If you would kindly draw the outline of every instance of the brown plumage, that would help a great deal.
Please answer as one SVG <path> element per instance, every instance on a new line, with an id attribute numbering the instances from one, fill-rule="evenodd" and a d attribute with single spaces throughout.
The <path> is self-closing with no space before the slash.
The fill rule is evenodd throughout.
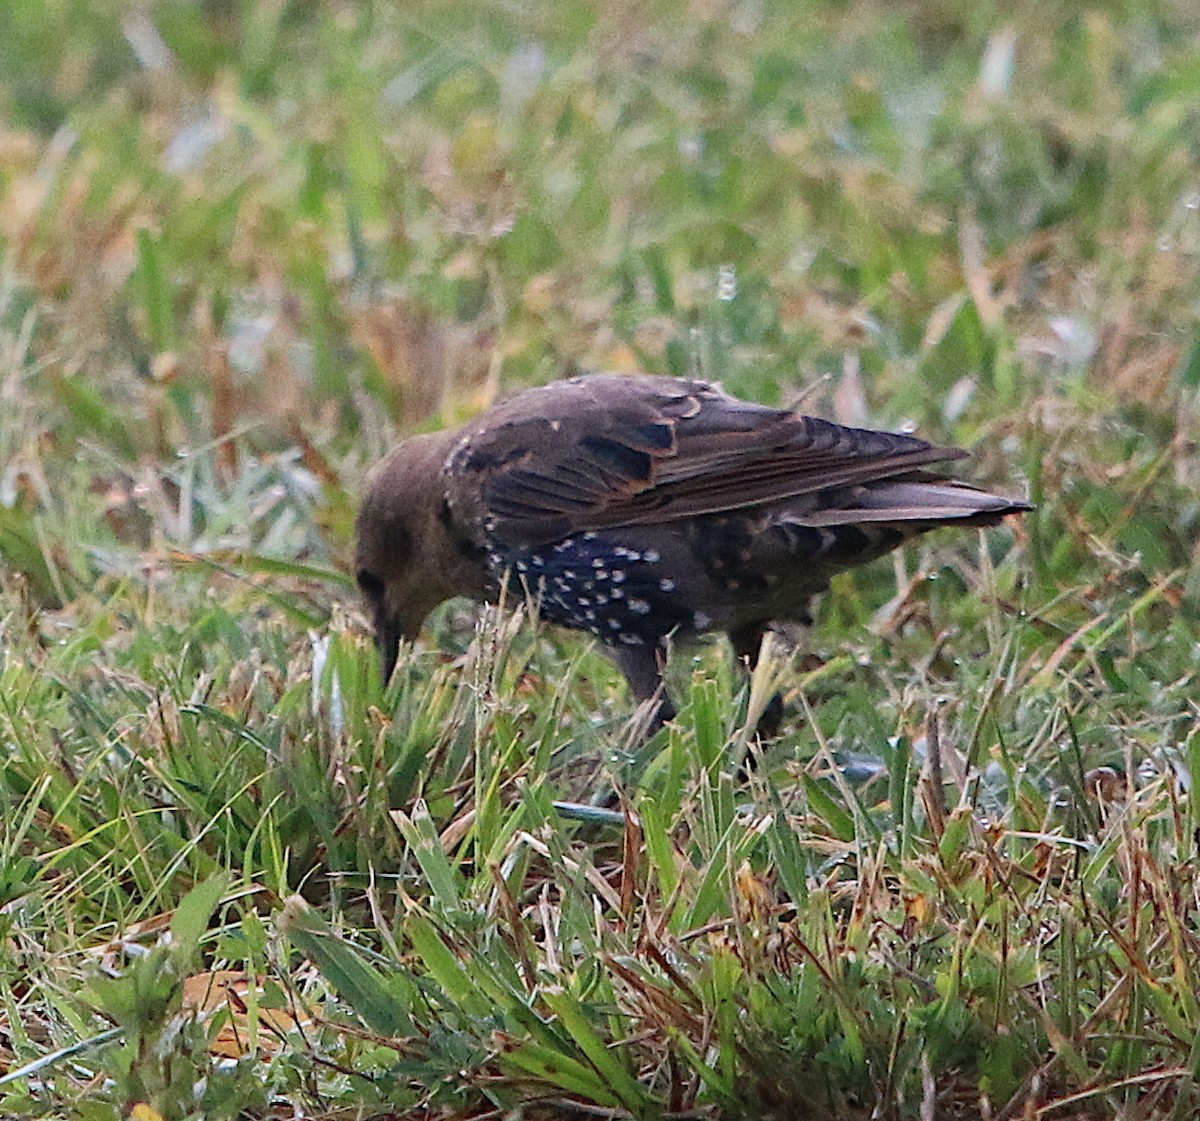
<path id="1" fill-rule="evenodd" d="M 373 612 L 385 677 L 391 677 L 401 639 L 412 639 L 431 609 L 452 596 L 495 601 L 503 586 L 536 602 L 542 619 L 594 634 L 611 650 L 639 700 L 658 698 L 657 721 L 669 719 L 674 711 L 661 689 L 665 645 L 709 631 L 726 631 L 739 655 L 753 660 L 765 629 L 774 621 L 809 621 L 808 604 L 835 573 L 876 558 L 913 536 L 942 525 L 989 525 L 1029 504 L 928 474 L 922 468 L 967 455 L 905 435 L 857 429 L 732 398 L 715 385 L 670 377 L 589 375 L 522 392 L 458 429 L 408 439 L 375 471 L 358 518 L 357 578 Z"/>

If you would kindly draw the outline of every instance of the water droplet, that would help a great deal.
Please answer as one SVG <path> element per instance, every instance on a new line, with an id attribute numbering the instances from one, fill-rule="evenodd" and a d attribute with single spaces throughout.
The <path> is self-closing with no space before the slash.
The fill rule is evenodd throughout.
<path id="1" fill-rule="evenodd" d="M 723 301 L 732 301 L 737 295 L 737 280 L 736 267 L 732 264 L 725 264 L 718 267 L 717 298 Z"/>

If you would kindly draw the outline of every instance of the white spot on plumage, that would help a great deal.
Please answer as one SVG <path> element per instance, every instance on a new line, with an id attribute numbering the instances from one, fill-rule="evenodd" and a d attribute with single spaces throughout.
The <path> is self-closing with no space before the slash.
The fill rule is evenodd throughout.
<path id="1" fill-rule="evenodd" d="M 632 598 L 628 600 L 628 607 L 634 613 L 640 615 L 645 615 L 649 614 L 651 609 L 650 605 L 646 600 L 638 598 Z"/>
<path id="2" fill-rule="evenodd" d="M 674 590 L 676 585 L 673 579 L 668 578 L 664 578 L 659 581 L 659 589 L 664 592 L 670 592 Z"/>
<path id="3" fill-rule="evenodd" d="M 661 559 L 658 551 L 651 549 L 642 554 L 642 559 L 648 563 L 656 563 Z"/>
<path id="4" fill-rule="evenodd" d="M 698 630 L 707 630 L 712 624 L 713 620 L 708 614 L 702 611 L 696 611 L 693 616 L 693 625 Z"/>

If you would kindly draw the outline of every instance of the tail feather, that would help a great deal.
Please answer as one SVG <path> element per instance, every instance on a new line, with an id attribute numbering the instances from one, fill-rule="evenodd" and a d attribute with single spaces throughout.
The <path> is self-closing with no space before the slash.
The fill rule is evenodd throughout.
<path id="1" fill-rule="evenodd" d="M 853 494 L 842 494 L 836 506 L 803 513 L 790 514 L 789 520 L 812 528 L 861 523 L 944 523 L 979 525 L 995 524 L 1006 515 L 1031 510 L 1033 506 L 1023 500 L 993 494 L 968 484 L 946 480 L 938 482 L 898 480 L 879 482 L 856 488 Z"/>

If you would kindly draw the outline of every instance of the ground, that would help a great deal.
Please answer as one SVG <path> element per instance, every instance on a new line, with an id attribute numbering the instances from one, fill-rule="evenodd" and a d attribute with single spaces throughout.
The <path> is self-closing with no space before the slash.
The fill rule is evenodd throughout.
<path id="1" fill-rule="evenodd" d="M 155 0 L 137 7 L 49 0 L 0 9 L 0 1102 L 4 1118 L 462 1117 L 1185 1118 L 1196 1114 L 1198 733 L 1200 298 L 1200 19 L 1183 0 L 1103 5 L 733 0 L 361 5 L 320 0 Z M 366 472 L 400 435 L 463 420 L 506 391 L 581 369 L 640 370 L 717 378 L 738 395 L 971 447 L 970 477 L 1032 499 L 1038 510 L 1001 529 L 942 535 L 836 582 L 810 629 L 776 636 L 748 690 L 720 642 L 678 652 L 671 670 L 680 719 L 640 746 L 620 676 L 590 641 L 455 603 L 440 611 L 385 691 L 350 573 L 352 518 Z M 777 687 L 787 702 L 780 737 L 762 742 L 751 726 Z"/>

